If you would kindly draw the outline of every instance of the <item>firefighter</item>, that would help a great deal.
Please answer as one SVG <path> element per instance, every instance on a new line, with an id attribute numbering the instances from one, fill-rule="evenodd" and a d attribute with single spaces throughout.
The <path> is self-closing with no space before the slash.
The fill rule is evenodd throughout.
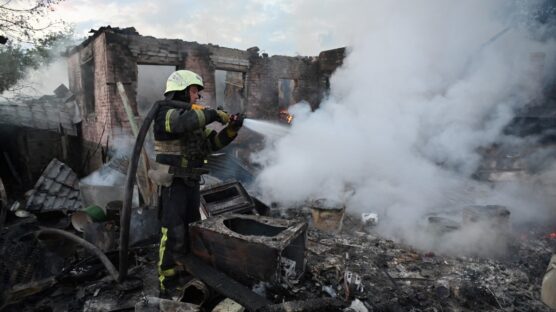
<path id="1" fill-rule="evenodd" d="M 230 115 L 225 111 L 206 108 L 196 104 L 200 97 L 199 93 L 204 87 L 202 78 L 194 72 L 187 70 L 179 70 L 172 73 L 167 80 L 164 101 L 177 101 L 187 106 L 184 110 L 162 105 L 156 114 L 153 127 L 156 159 L 158 169 L 148 175 L 160 186 L 161 234 L 158 268 L 161 296 L 168 297 L 180 282 L 178 267 L 175 262 L 189 250 L 188 229 L 188 224 L 200 219 L 199 207 L 200 201 L 200 187 L 201 175 L 208 172 L 202 168 L 209 153 L 220 149 L 229 144 L 236 136 L 243 123 L 243 115 Z M 216 121 L 226 126 L 219 133 L 204 126 Z"/>

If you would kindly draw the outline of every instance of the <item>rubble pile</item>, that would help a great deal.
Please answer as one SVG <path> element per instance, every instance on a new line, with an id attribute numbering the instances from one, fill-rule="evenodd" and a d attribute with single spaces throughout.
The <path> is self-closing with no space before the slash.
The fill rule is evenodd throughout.
<path id="1" fill-rule="evenodd" d="M 555 240 L 538 229 L 522 234 L 520 239 L 513 241 L 508 254 L 499 259 L 460 256 L 454 257 L 439 255 L 432 252 L 420 251 L 396 242 L 379 237 L 372 229 L 364 228 L 354 216 L 345 219 L 344 231 L 338 234 L 329 234 L 313 229 L 308 230 L 308 265 L 309 273 L 304 280 L 291 288 L 289 294 L 274 294 L 277 299 L 296 299 L 328 296 L 340 298 L 348 303 L 358 299 L 370 311 L 550 311 L 540 300 L 540 288 L 542 277 L 556 245 Z"/>
<path id="2" fill-rule="evenodd" d="M 271 209 L 270 216 L 259 215 L 257 206 L 265 205 L 237 190 L 238 184 L 228 183 L 203 191 L 205 215 L 215 215 L 193 225 L 192 253 L 183 260 L 187 271 L 197 278 L 189 281 L 203 298 L 190 298 L 183 294 L 174 301 L 159 299 L 157 274 L 158 246 L 151 237 L 155 226 L 144 220 L 156 220 L 156 211 L 152 209 L 134 213 L 132 231 L 136 236 L 131 246 L 128 259 L 130 266 L 126 279 L 118 284 L 117 272 L 110 272 L 110 266 L 84 246 L 60 237 L 44 234 L 44 221 L 31 215 L 24 218 L 11 217 L 1 230 L 0 243 L 0 311 L 210 311 L 228 297 L 242 304 L 244 310 L 279 311 L 550 311 L 540 300 L 540 288 L 543 274 L 556 246 L 556 234 L 548 234 L 555 230 L 531 226 L 520 228 L 506 227 L 509 217 L 504 207 L 489 206 L 483 211 L 477 205 L 464 210 L 465 223 L 491 216 L 503 225 L 508 244 L 506 253 L 497 257 L 453 256 L 415 248 L 380 236 L 376 231 L 378 216 L 365 214 L 361 217 L 347 214 L 338 217 L 321 210 L 317 219 L 309 206 L 285 210 Z M 92 239 L 69 227 L 68 215 L 58 214 L 59 218 L 67 221 L 53 222 L 69 233 L 83 237 L 96 246 L 115 267 L 118 263 L 118 242 L 112 239 L 110 244 L 100 244 L 104 239 Z M 429 225 L 438 230 L 438 239 L 462 225 L 439 216 L 428 216 Z M 230 199 L 226 206 L 253 214 L 218 214 L 224 204 L 216 205 L 215 197 Z M 106 222 L 114 222 L 113 231 L 119 231 L 117 214 L 108 221 L 87 223 L 86 230 L 104 228 Z M 315 223 L 322 221 L 327 225 L 323 230 Z M 141 237 L 146 232 L 152 233 L 149 237 Z"/>

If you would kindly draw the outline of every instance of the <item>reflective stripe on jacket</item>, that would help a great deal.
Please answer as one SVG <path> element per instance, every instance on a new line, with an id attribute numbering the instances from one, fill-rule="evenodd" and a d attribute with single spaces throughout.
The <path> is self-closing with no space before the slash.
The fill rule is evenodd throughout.
<path id="1" fill-rule="evenodd" d="M 209 109 L 197 110 L 199 109 L 176 109 L 161 105 L 161 107 L 155 117 L 154 130 L 156 161 L 162 164 L 179 167 L 198 168 L 202 167 L 206 158 L 210 153 L 218 150 L 229 144 L 238 134 L 227 127 L 219 132 L 206 128 L 205 125 L 211 123 L 217 120 L 217 114 L 215 110 Z"/>

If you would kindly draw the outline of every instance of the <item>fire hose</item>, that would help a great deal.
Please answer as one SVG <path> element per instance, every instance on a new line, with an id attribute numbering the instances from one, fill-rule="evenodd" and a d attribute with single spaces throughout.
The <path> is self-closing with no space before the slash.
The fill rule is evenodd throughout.
<path id="1" fill-rule="evenodd" d="M 109 273 L 115 281 L 119 281 L 120 277 L 113 264 L 108 258 L 98 247 L 91 243 L 73 234 L 63 230 L 51 228 L 42 227 L 36 232 L 36 236 L 41 236 L 39 235 L 45 234 L 58 235 L 73 241 L 79 244 L 98 257 Z"/>

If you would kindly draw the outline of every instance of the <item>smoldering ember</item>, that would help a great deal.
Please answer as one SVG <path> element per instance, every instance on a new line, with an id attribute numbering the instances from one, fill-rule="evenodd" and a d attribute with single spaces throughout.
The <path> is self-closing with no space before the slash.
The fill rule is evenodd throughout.
<path id="1" fill-rule="evenodd" d="M 416 63 L 403 44 L 392 60 L 380 51 L 381 46 L 358 45 L 323 51 L 316 56 L 270 56 L 257 47 L 242 50 L 188 41 L 141 36 L 136 29 L 106 26 L 93 31 L 86 40 L 65 50 L 69 83 L 39 97 L 12 97 L 0 102 L 0 311 L 549 311 L 556 306 L 556 257 L 556 187 L 554 135 L 556 128 L 556 51 L 554 41 L 521 37 L 518 31 L 502 29 L 476 41 L 460 64 L 447 63 L 440 57 L 424 65 Z M 160 165 L 160 153 L 182 152 L 160 142 L 155 114 L 172 104 L 161 124 L 170 133 L 172 111 L 193 112 L 209 123 L 208 129 L 237 131 L 228 146 L 209 154 L 202 169 L 187 167 L 187 173 Z M 171 181 L 200 175 L 200 220 L 190 223 L 185 243 L 170 243 L 172 228 L 163 223 L 161 208 L 169 209 L 161 190 L 168 189 L 160 173 Z M 183 79 L 198 79 L 193 85 L 202 87 L 200 105 L 179 106 L 175 101 L 157 102 Z M 174 248 L 172 275 L 164 275 L 161 257 Z M 180 276 L 172 292 L 160 292 L 165 278 Z M 194 78 L 171 78 L 192 72 L 198 76 Z M 416 74 L 411 80 L 395 79 L 408 73 Z M 230 127 L 238 117 L 242 122 L 237 129 Z M 424 49 L 410 54 L 438 53 Z"/>

